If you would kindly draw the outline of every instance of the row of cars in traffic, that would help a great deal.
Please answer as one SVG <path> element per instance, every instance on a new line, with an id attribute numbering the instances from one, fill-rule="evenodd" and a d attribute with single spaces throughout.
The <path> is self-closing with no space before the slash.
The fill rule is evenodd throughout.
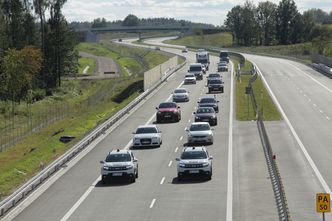
<path id="1" fill-rule="evenodd" d="M 195 112 L 193 113 L 195 117 L 195 122 L 190 125 L 186 130 L 188 134 L 187 137 L 187 143 L 182 152 L 180 158 L 175 158 L 178 162 L 177 169 L 178 180 L 181 180 L 185 175 L 194 174 L 204 175 L 210 180 L 212 176 L 212 159 L 206 147 L 202 146 L 193 146 L 196 144 L 202 145 L 209 144 L 213 144 L 213 129 L 210 127 L 218 124 L 217 115 L 219 111 L 219 102 L 215 95 L 200 98 Z M 101 173 L 102 182 L 104 183 L 110 178 L 121 176 L 125 176 L 130 178 L 131 182 L 135 182 L 138 177 L 138 162 L 131 150 L 123 150 L 117 149 L 109 152 L 105 160 L 100 162 L 102 164 Z M 177 102 L 189 102 L 190 98 L 190 92 L 185 88 L 176 88 L 172 94 L 172 101 L 160 103 L 156 110 L 156 123 L 169 122 L 179 122 L 181 119 L 181 109 Z M 149 147 L 160 147 L 162 144 L 162 133 L 156 124 L 139 126 L 133 134 L 132 148 Z M 186 73 L 184 84 L 188 83 L 188 79 L 191 83 L 196 83 L 196 80 L 203 80 L 204 69 L 196 63 L 189 65 L 188 73 L 195 72 L 189 77 Z M 212 85 L 216 81 L 221 82 L 222 89 L 218 88 L 219 92 L 223 93 L 223 82 L 219 73 L 212 73 L 207 76 L 207 84 L 209 93 L 214 90 L 208 85 Z M 193 78 L 192 82 L 188 78 Z M 197 69 L 201 67 L 199 71 Z M 201 72 L 198 74 L 194 73 Z"/>

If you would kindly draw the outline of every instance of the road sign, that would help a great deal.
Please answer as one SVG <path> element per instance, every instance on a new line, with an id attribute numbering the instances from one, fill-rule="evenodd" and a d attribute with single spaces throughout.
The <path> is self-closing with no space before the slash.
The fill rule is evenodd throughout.
<path id="1" fill-rule="evenodd" d="M 326 193 L 319 193 L 317 194 L 316 195 L 316 211 L 320 213 L 330 212 L 331 211 L 330 208 L 330 194 Z"/>

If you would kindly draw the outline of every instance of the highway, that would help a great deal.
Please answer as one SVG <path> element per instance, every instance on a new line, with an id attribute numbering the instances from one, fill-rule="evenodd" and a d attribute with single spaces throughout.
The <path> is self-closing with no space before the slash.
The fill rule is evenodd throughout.
<path id="1" fill-rule="evenodd" d="M 23 203 L 8 214 L 3 220 L 22 220 L 27 221 L 46 220 L 114 220 L 118 221 L 127 220 L 204 220 L 278 220 L 277 211 L 262 149 L 255 122 L 238 122 L 234 119 L 233 100 L 231 71 L 222 75 L 225 82 L 225 94 L 216 94 L 219 101 L 218 125 L 214 127 L 214 144 L 207 147 L 213 158 L 213 176 L 211 181 L 196 179 L 188 179 L 181 182 L 177 181 L 176 163 L 175 158 L 179 156 L 186 141 L 186 129 L 194 119 L 193 114 L 199 98 L 205 95 L 207 91 L 205 78 L 196 85 L 182 85 L 183 78 L 188 68 L 187 64 L 175 74 L 140 106 L 129 115 L 119 124 L 99 139 L 42 186 L 39 190 L 29 196 Z M 139 177 L 134 185 L 121 179 L 102 186 L 100 179 L 100 160 L 104 160 L 109 150 L 117 148 L 130 148 L 131 144 L 132 133 L 138 125 L 154 123 L 155 108 L 159 103 L 170 99 L 171 92 L 180 85 L 187 88 L 190 92 L 190 102 L 180 104 L 183 119 L 178 123 L 171 123 L 157 124 L 163 133 L 163 143 L 160 148 L 134 149 L 134 153 L 139 161 Z M 194 61 L 195 55 L 192 51 L 186 55 L 189 63 Z M 216 64 L 219 58 L 213 57 L 210 70 L 216 70 Z M 182 53 L 177 49 L 161 49 L 175 53 Z"/>

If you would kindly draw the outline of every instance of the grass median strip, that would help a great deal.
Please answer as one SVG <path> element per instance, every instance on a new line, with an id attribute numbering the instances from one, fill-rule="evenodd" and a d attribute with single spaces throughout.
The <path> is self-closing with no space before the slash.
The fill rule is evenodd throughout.
<path id="1" fill-rule="evenodd" d="M 83 72 L 88 65 L 89 67 L 86 74 L 90 74 L 88 75 L 94 74 L 96 66 L 96 60 L 91 58 L 88 58 L 83 57 L 79 58 L 79 67 L 78 74 L 80 75 L 84 74 Z"/>

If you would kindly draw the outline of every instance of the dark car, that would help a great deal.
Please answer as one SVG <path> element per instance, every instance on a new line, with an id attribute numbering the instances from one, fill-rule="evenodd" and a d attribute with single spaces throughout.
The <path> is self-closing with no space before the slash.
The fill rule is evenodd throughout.
<path id="1" fill-rule="evenodd" d="M 209 81 L 213 79 L 220 79 L 221 81 L 221 75 L 218 73 L 210 73 L 207 78 L 207 84 L 209 84 Z"/>
<path id="2" fill-rule="evenodd" d="M 216 91 L 222 93 L 224 92 L 224 85 L 221 79 L 212 79 L 207 82 L 209 82 L 207 86 L 208 86 L 208 92 L 210 93 Z"/>
<path id="3" fill-rule="evenodd" d="M 210 126 L 217 125 L 217 118 L 216 113 L 214 109 L 215 108 L 209 107 L 201 107 L 197 109 L 195 113 L 194 111 L 195 117 L 195 122 L 209 122 Z"/>
<path id="4" fill-rule="evenodd" d="M 156 114 L 156 122 L 158 123 L 168 121 L 174 122 L 179 122 L 181 119 L 181 111 L 179 106 L 174 102 L 163 102 L 157 107 L 155 108 L 158 110 Z"/>
<path id="5" fill-rule="evenodd" d="M 199 100 L 201 101 L 198 101 L 198 108 L 203 107 L 213 107 L 215 111 L 216 112 L 218 113 L 219 112 L 219 108 L 218 105 L 219 101 L 218 101 L 213 97 L 204 97 Z"/>

